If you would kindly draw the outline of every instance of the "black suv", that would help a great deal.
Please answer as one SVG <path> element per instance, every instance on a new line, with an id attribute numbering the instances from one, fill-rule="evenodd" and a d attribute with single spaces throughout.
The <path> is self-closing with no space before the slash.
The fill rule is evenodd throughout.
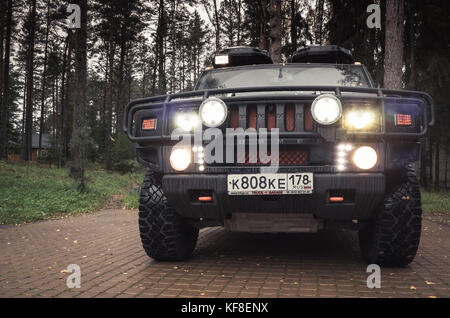
<path id="1" fill-rule="evenodd" d="M 149 168 L 141 189 L 139 213 L 139 227 L 143 246 L 148 255 L 157 260 L 181 260 L 190 256 L 195 247 L 200 227 L 225 226 L 234 231 L 259 232 L 316 232 L 331 223 L 339 223 L 358 230 L 362 255 L 367 262 L 387 266 L 403 266 L 413 261 L 419 244 L 421 231 L 421 212 L 420 190 L 412 164 L 420 159 L 420 141 L 434 121 L 433 101 L 429 95 L 421 92 L 375 88 L 373 80 L 365 67 L 354 61 L 350 52 L 337 46 L 313 46 L 298 50 L 289 59 L 288 63 L 274 64 L 266 51 L 245 47 L 228 48 L 215 55 L 211 65 L 200 76 L 193 91 L 134 100 L 126 106 L 123 129 L 133 143 L 138 161 Z"/>

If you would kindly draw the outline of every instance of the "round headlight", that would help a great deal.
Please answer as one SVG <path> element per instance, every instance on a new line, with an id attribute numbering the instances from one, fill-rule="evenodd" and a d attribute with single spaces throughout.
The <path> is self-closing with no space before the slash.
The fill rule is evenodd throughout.
<path id="1" fill-rule="evenodd" d="M 217 127 L 221 125 L 225 120 L 227 116 L 227 107 L 225 103 L 221 99 L 213 97 L 211 97 L 203 101 L 199 109 L 199 115 L 202 122 L 205 126 L 210 127 Z"/>
<path id="2" fill-rule="evenodd" d="M 377 154 L 375 150 L 371 147 L 367 146 L 364 146 L 359 148 L 354 152 L 353 157 L 353 161 L 357 167 L 361 169 L 366 170 L 373 168 L 377 162 Z"/>
<path id="3" fill-rule="evenodd" d="M 177 170 L 178 171 L 182 171 L 184 170 L 190 165 L 191 161 L 191 151 L 187 148 L 174 148 L 171 153 L 170 158 L 170 163 L 173 169 Z"/>
<path id="4" fill-rule="evenodd" d="M 317 123 L 324 125 L 328 125 L 332 124 L 336 122 L 341 118 L 342 114 L 342 105 L 339 99 L 335 96 L 331 94 L 324 94 L 319 96 L 314 100 L 312 104 L 311 109 L 312 116 Z"/>

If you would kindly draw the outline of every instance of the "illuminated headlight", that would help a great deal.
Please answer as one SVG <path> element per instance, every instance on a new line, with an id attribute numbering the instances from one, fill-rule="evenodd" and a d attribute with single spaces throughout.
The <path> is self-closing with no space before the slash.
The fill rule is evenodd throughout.
<path id="1" fill-rule="evenodd" d="M 346 121 L 346 125 L 350 128 L 356 129 L 358 130 L 366 128 L 366 129 L 373 125 L 375 122 L 375 116 L 374 112 L 369 110 L 364 110 L 366 111 L 349 111 L 345 117 Z"/>
<path id="2" fill-rule="evenodd" d="M 170 163 L 173 169 L 178 171 L 182 171 L 186 169 L 190 164 L 192 159 L 191 157 L 191 153 L 190 149 L 186 148 L 174 148 L 171 153 L 170 158 Z"/>
<path id="3" fill-rule="evenodd" d="M 357 167 L 361 169 L 366 170 L 373 168 L 377 162 L 377 154 L 375 150 L 371 147 L 367 146 L 364 146 L 359 148 L 354 152 L 353 157 L 353 161 Z"/>
<path id="4" fill-rule="evenodd" d="M 342 105 L 339 99 L 335 96 L 331 94 L 324 94 L 319 96 L 314 100 L 312 104 L 311 109 L 312 116 L 317 123 L 324 125 L 330 125 L 336 122 L 341 118 L 342 114 Z"/>
<path id="5" fill-rule="evenodd" d="M 227 108 L 225 103 L 221 99 L 213 97 L 204 100 L 199 109 L 199 116 L 203 124 L 208 127 L 217 127 L 221 125 L 226 119 L 227 115 Z"/>
<path id="6" fill-rule="evenodd" d="M 190 132 L 193 128 L 197 127 L 200 123 L 200 121 L 198 115 L 194 113 L 182 113 L 184 114 L 179 114 L 175 115 L 175 123 L 176 127 L 180 128 L 184 131 L 186 132 Z"/>

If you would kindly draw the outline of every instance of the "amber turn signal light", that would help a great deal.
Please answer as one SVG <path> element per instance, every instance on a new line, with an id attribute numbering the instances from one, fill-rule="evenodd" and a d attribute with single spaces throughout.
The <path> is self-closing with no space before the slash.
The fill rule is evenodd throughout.
<path id="1" fill-rule="evenodd" d="M 142 122 L 142 130 L 155 130 L 156 128 L 156 119 L 154 118 L 150 119 L 144 119 Z"/>

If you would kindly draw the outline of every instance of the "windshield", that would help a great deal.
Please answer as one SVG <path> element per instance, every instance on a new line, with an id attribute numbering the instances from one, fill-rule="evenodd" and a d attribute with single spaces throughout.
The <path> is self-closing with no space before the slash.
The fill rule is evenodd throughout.
<path id="1" fill-rule="evenodd" d="M 296 65 L 288 64 L 287 66 L 277 65 L 252 66 L 236 67 L 224 69 L 218 69 L 206 72 L 202 75 L 197 84 L 196 90 L 224 88 L 257 87 L 266 86 L 342 86 L 365 87 L 370 87 L 370 86 L 361 66 L 355 65 Z"/>

